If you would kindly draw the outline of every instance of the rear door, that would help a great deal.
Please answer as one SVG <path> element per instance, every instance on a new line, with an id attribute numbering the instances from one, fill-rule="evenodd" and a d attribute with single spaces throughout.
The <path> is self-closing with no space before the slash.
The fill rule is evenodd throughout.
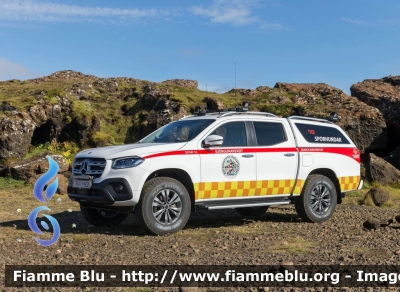
<path id="1" fill-rule="evenodd" d="M 290 195 L 293 189 L 297 172 L 298 158 L 298 153 L 288 123 L 282 121 L 278 119 L 272 119 L 267 121 L 263 120 L 252 120 L 255 134 L 256 142 L 255 148 L 257 165 L 256 167 L 257 175 L 257 187 L 256 194 L 260 196 L 271 195 Z"/>

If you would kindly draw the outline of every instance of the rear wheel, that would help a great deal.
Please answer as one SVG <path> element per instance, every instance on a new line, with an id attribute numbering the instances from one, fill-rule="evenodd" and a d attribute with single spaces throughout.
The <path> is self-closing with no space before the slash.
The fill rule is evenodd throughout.
<path id="1" fill-rule="evenodd" d="M 269 206 L 260 206 L 258 207 L 252 207 L 236 208 L 235 210 L 241 215 L 247 217 L 259 217 L 266 213 L 267 209 L 268 211 Z"/>
<path id="2" fill-rule="evenodd" d="M 118 225 L 124 221 L 127 218 L 128 214 L 126 213 L 121 213 L 117 211 L 99 210 L 100 209 L 89 208 L 82 205 L 80 207 L 83 217 L 91 224 L 99 227 L 106 226 L 114 226 Z"/>
<path id="3" fill-rule="evenodd" d="M 323 222 L 328 220 L 333 214 L 335 210 L 337 201 L 337 193 L 334 185 L 330 179 L 322 175 L 310 175 L 307 179 L 301 195 L 295 201 L 295 207 L 298 214 L 303 220 L 310 222 Z"/>
<path id="4" fill-rule="evenodd" d="M 166 177 L 157 177 L 146 182 L 143 188 L 140 200 L 135 209 L 135 216 L 144 229 L 149 232 L 157 235 L 161 235 L 169 233 L 174 233 L 182 229 L 186 224 L 189 218 L 191 210 L 191 202 L 189 194 L 184 186 L 178 181 L 172 178 Z"/>

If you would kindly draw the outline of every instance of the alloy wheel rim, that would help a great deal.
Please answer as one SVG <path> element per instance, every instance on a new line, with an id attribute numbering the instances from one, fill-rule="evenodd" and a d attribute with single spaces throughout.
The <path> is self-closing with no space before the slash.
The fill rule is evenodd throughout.
<path id="1" fill-rule="evenodd" d="M 152 209 L 153 215 L 157 222 L 164 225 L 171 224 L 177 221 L 182 211 L 182 203 L 180 198 L 178 194 L 174 190 L 168 189 L 163 189 L 154 197 L 152 205 Z"/>
<path id="2" fill-rule="evenodd" d="M 311 208 L 316 214 L 321 215 L 325 213 L 328 209 L 331 204 L 331 194 L 329 190 L 325 185 L 319 184 L 315 186 L 311 192 L 310 200 L 311 206 Z"/>

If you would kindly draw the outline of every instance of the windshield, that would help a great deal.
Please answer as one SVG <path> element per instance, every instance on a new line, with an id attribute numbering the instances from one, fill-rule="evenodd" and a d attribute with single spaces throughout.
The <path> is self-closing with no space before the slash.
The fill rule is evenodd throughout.
<path id="1" fill-rule="evenodd" d="M 177 121 L 169 124 L 157 130 L 151 134 L 140 141 L 140 143 L 172 143 L 187 142 L 193 139 L 199 134 L 206 128 L 216 120 L 214 119 L 200 119 L 198 120 L 187 120 Z"/>

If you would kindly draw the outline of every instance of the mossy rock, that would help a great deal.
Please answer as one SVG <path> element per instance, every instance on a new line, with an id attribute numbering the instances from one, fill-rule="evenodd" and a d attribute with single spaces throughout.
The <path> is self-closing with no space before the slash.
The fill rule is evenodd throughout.
<path id="1" fill-rule="evenodd" d="M 364 199 L 365 202 L 367 203 L 371 201 L 372 199 L 373 204 L 377 206 L 381 206 L 389 202 L 390 200 L 390 196 L 389 191 L 385 190 L 385 189 L 380 187 L 376 187 L 369 190 Z"/>

